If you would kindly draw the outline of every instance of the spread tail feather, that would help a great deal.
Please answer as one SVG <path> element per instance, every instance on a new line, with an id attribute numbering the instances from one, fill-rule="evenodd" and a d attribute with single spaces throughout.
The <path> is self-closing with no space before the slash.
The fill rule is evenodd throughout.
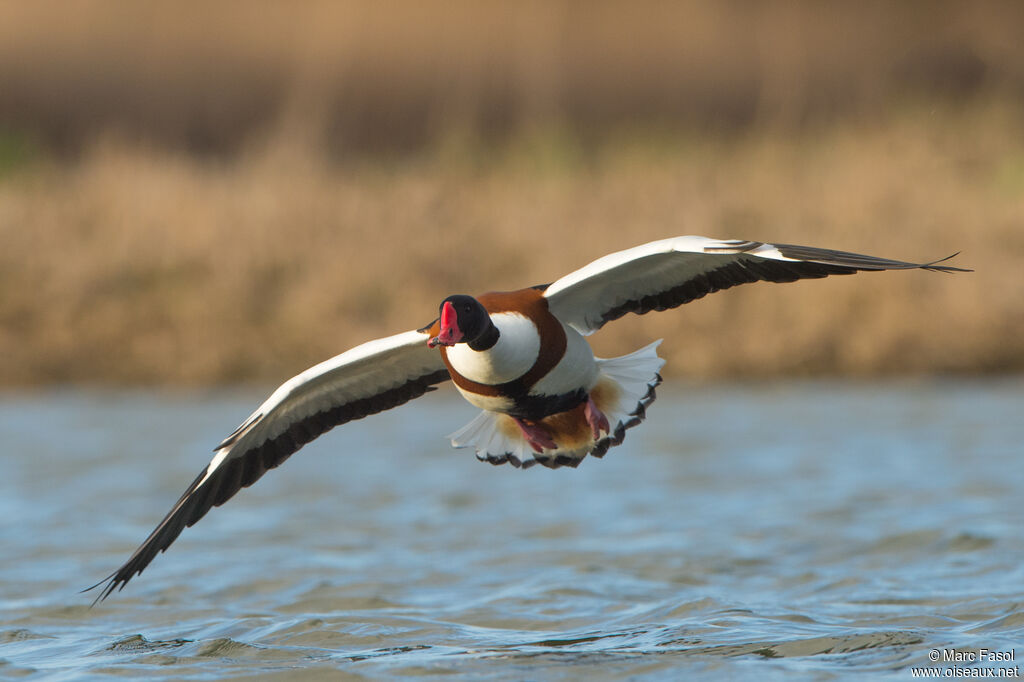
<path id="1" fill-rule="evenodd" d="M 516 467 L 527 468 L 538 463 L 551 468 L 566 466 L 576 467 L 589 453 L 600 458 L 612 447 L 623 442 L 625 431 L 644 420 L 646 409 L 656 398 L 655 389 L 661 381 L 659 371 L 665 362 L 656 355 L 659 340 L 628 355 L 609 359 L 597 359 L 599 377 L 589 394 L 611 425 L 610 432 L 595 440 L 583 415 L 583 405 L 542 419 L 539 423 L 552 435 L 558 447 L 538 453 L 530 446 L 513 418 L 501 413 L 483 411 L 467 425 L 448 436 L 456 448 L 474 447 L 479 460 L 497 464 L 510 463 Z"/>

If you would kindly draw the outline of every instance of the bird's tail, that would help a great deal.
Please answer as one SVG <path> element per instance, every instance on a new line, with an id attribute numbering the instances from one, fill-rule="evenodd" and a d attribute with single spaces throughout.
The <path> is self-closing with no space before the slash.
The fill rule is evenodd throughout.
<path id="1" fill-rule="evenodd" d="M 515 466 L 526 468 L 538 463 L 551 468 L 566 466 L 576 467 L 588 453 L 601 458 L 609 448 L 622 443 L 627 429 L 637 425 L 644 419 L 646 409 L 656 398 L 655 390 L 661 379 L 659 372 L 665 362 L 656 353 L 660 340 L 627 355 L 609 359 L 597 359 L 598 380 L 590 391 L 590 397 L 609 422 L 611 431 L 594 440 L 582 404 L 570 410 L 546 417 L 537 422 L 553 439 L 557 448 L 535 452 L 512 417 L 485 410 L 467 425 L 448 436 L 455 447 L 474 447 L 479 460 L 497 464 L 510 463 Z"/>

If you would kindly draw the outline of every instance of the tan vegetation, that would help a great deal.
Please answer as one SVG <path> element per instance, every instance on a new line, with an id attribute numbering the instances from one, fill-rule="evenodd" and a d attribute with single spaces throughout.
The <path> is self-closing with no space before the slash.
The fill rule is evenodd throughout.
<path id="1" fill-rule="evenodd" d="M 454 133 L 501 141 L 539 125 L 565 123 L 583 140 L 601 142 L 609 128 L 647 126 L 718 132 L 740 131 L 751 125 L 796 128 L 815 122 L 883 114 L 896 96 L 957 101 L 995 89 L 1019 98 L 1024 89 L 1024 4 L 1013 0 L 931 0 L 920 2 L 797 0 L 722 2 L 715 0 L 586 0 L 526 0 L 522 2 L 315 0 L 293 3 L 270 0 L 231 1 L 41 0 L 0 2 L 0 121 L 41 136 L 54 151 L 73 156 L 109 130 L 158 145 L 215 155 L 234 154 L 285 125 L 313 140 L 335 162 L 359 153 L 397 153 L 430 147 L 439 136 Z"/>
<path id="2" fill-rule="evenodd" d="M 912 260 L 963 252 L 954 263 L 978 270 L 973 274 L 883 273 L 794 284 L 745 286 L 674 311 L 612 324 L 594 340 L 603 354 L 623 353 L 662 335 L 670 372 L 700 378 L 836 373 L 858 375 L 1021 371 L 1024 367 L 1024 120 L 1019 103 L 1021 41 L 1004 39 L 1019 5 L 922 4 L 958 18 L 957 29 L 911 30 L 905 17 L 881 22 L 890 5 L 755 5 L 749 14 L 725 3 L 649 4 L 652 13 L 620 16 L 604 3 L 583 18 L 571 3 L 536 3 L 521 11 L 454 3 L 443 41 L 430 32 L 439 26 L 411 10 L 399 21 L 364 4 L 309 3 L 306 13 L 283 13 L 278 2 L 241 17 L 233 4 L 196 5 L 183 15 L 172 3 L 143 16 L 133 3 L 74 3 L 42 32 L 35 2 L 0 5 L 0 60 L 5 96 L 0 115 L 0 384 L 274 382 L 361 341 L 428 323 L 443 295 L 546 283 L 604 253 L 678 233 L 804 243 Z M 895 69 L 897 45 L 981 70 L 938 85 Z M 962 64 L 943 46 L 948 35 L 968 36 L 955 44 Z M 923 60 L 919 72 L 945 74 L 940 62 Z M 515 27 L 505 42 L 492 40 L 506 24 Z M 844 39 L 843 20 L 862 30 Z M 847 98 L 831 109 L 829 91 Z M 60 101 L 70 87 L 80 100 Z"/>

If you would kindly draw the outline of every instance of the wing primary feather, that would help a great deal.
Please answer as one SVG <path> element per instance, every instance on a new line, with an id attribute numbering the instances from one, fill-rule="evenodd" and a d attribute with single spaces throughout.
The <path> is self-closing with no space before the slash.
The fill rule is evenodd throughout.
<path id="1" fill-rule="evenodd" d="M 212 506 L 219 506 L 226 502 L 234 493 L 241 488 L 241 478 L 243 467 L 243 458 L 237 458 L 226 461 L 223 466 L 223 472 L 220 483 L 216 488 L 216 492 L 212 501 Z"/>
<path id="2" fill-rule="evenodd" d="M 253 446 L 239 454 L 231 453 L 210 473 L 206 467 L 196 478 L 160 523 L 125 563 L 111 575 L 83 591 L 88 591 L 102 587 L 92 605 L 102 601 L 115 591 L 119 591 L 136 575 L 140 575 L 156 556 L 167 549 L 177 538 L 185 527 L 190 527 L 199 521 L 212 507 L 224 504 L 242 488 L 250 486 L 268 470 L 278 466 L 305 444 L 337 425 L 395 407 L 436 389 L 436 384 L 450 378 L 447 370 L 436 370 L 370 397 L 360 399 L 319 412 L 292 424 L 280 435 Z M 240 442 L 246 431 L 257 424 L 262 415 L 250 419 L 228 439 L 230 446 Z"/>
<path id="3" fill-rule="evenodd" d="M 777 244 L 773 246 L 785 257 L 801 261 L 813 261 L 867 270 L 909 269 L 923 269 L 932 271 L 951 272 L 969 272 L 972 270 L 951 266 L 944 266 L 939 264 L 956 256 L 959 252 L 938 260 L 926 263 L 914 263 L 865 255 L 849 252 L 785 244 Z"/>
<path id="4" fill-rule="evenodd" d="M 193 499 L 193 494 L 208 472 L 204 469 L 194 480 L 157 527 L 138 548 L 124 565 L 105 579 L 81 591 L 87 592 L 103 586 L 92 605 L 104 600 L 116 589 L 122 589 L 132 576 L 140 573 L 150 562 L 157 552 L 158 538 L 161 542 L 168 538 L 167 546 L 180 534 L 184 523 L 178 523 L 177 519 L 183 516 L 183 512 Z M 174 525 L 178 526 L 175 530 Z"/>

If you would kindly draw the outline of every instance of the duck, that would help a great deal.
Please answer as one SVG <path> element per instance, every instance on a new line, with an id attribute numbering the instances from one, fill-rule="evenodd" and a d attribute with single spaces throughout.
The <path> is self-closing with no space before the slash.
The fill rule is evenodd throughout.
<path id="1" fill-rule="evenodd" d="M 971 272 L 944 263 L 958 254 L 931 262 L 915 263 L 822 248 L 744 240 L 681 236 L 655 241 L 606 255 L 548 284 L 513 291 L 449 295 L 440 302 L 436 319 L 418 328 L 363 343 L 306 370 L 283 383 L 214 449 L 214 455 L 152 532 L 121 567 L 88 590 L 100 588 L 93 605 L 124 587 L 188 528 L 280 464 L 306 444 L 339 425 L 403 405 L 449 381 L 468 402 L 482 410 L 471 422 L 448 436 L 455 448 L 472 448 L 480 461 L 526 469 L 537 464 L 550 468 L 577 467 L 586 456 L 600 457 L 623 441 L 627 431 L 641 423 L 655 398 L 664 362 L 656 353 L 660 340 L 621 357 L 597 358 L 585 338 L 622 316 L 667 310 L 739 285 L 761 281 L 781 283 L 868 271 L 921 269 L 936 272 Z"/>

